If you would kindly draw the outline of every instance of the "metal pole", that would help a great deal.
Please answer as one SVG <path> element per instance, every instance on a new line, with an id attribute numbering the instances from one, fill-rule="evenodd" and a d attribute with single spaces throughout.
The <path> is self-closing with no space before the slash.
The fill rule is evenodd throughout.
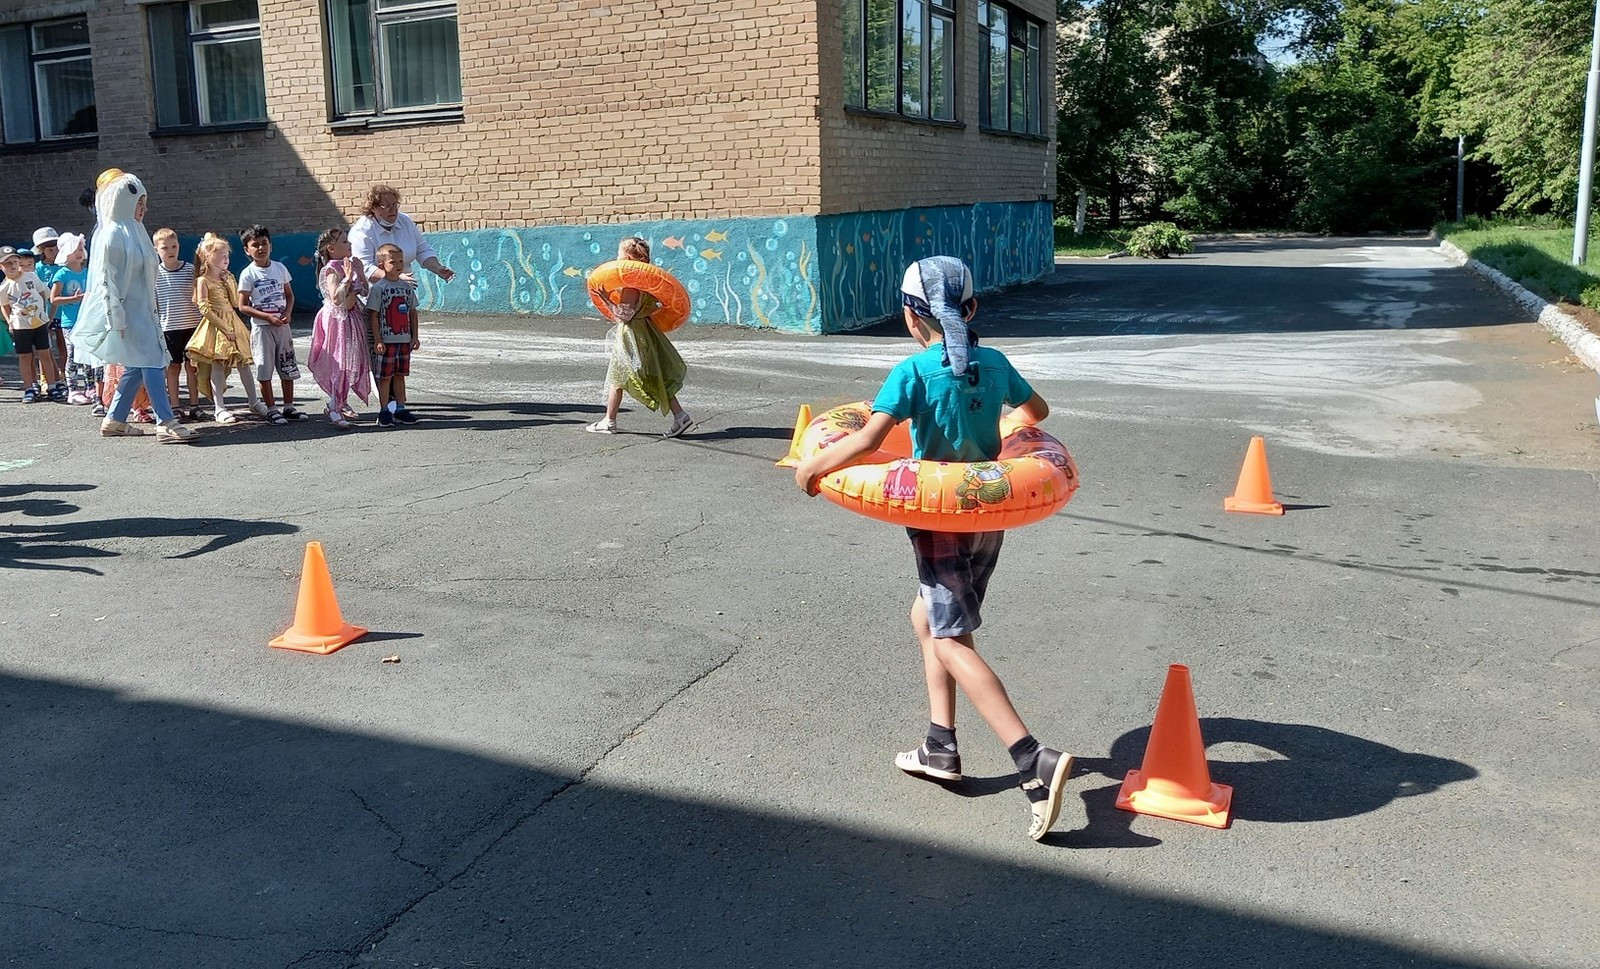
<path id="1" fill-rule="evenodd" d="M 1460 223 L 1464 218 L 1464 135 L 1458 135 L 1457 165 L 1456 180 L 1456 207 L 1455 222 Z"/>
<path id="2" fill-rule="evenodd" d="M 1591 48 L 1591 59 L 1587 82 L 1585 120 L 1581 159 L 1579 192 L 1572 260 L 1574 266 L 1581 266 L 1586 259 L 1595 152 L 1597 100 L 1600 100 L 1600 0 L 1596 0 L 1595 16 Z"/>

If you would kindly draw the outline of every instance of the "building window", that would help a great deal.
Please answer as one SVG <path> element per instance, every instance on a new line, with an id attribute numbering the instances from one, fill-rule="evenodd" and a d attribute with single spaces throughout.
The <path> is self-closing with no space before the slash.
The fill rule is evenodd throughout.
<path id="1" fill-rule="evenodd" d="M 261 122 L 267 119 L 260 28 L 257 0 L 195 0 L 191 2 L 155 4 L 147 8 L 157 124 L 162 129 Z"/>
<path id="2" fill-rule="evenodd" d="M 845 105 L 915 118 L 955 121 L 955 0 L 846 0 L 843 35 Z"/>
<path id="3" fill-rule="evenodd" d="M 35 23 L 0 27 L 0 123 L 6 144 L 28 144 L 86 137 L 98 133 L 87 19 L 84 15 Z"/>
<path id="4" fill-rule="evenodd" d="M 461 92 L 456 3 L 437 0 L 327 0 L 333 83 L 333 109 L 336 116 L 364 115 L 461 105 Z"/>
<path id="5" fill-rule="evenodd" d="M 997 2 L 978 2 L 980 44 L 979 125 L 986 129 L 1036 135 L 1044 134 L 1043 100 L 1044 96 L 1043 24 Z"/>

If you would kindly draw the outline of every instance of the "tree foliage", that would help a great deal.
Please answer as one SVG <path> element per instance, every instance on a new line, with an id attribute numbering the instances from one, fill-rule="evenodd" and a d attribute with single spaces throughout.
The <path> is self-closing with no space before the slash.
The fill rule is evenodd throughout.
<path id="1" fill-rule="evenodd" d="M 1292 226 L 1323 232 L 1424 226 L 1446 214 L 1453 199 L 1455 138 L 1464 135 L 1485 168 L 1504 180 L 1510 209 L 1570 211 L 1575 183 L 1592 0 L 1061 0 L 1058 34 L 1058 191 L 1065 202 L 1084 187 L 1114 226 L 1123 214 L 1139 222 L 1167 218 L 1194 228 Z"/>

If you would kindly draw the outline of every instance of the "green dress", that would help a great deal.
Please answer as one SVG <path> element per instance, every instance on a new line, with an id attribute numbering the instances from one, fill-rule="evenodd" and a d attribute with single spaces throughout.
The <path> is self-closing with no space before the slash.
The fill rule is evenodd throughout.
<path id="1" fill-rule="evenodd" d="M 628 321 L 616 324 L 607 336 L 610 358 L 607 376 L 607 389 L 620 387 L 650 410 L 664 414 L 669 411 L 669 402 L 682 387 L 687 367 L 681 356 L 671 343 L 655 326 L 649 317 L 661 304 L 651 296 L 641 293 L 638 309 Z"/>

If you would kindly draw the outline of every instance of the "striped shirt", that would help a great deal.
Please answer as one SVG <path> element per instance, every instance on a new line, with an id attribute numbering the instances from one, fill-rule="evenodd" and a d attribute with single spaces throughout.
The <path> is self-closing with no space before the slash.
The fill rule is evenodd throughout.
<path id="1" fill-rule="evenodd" d="M 164 265 L 158 262 L 157 269 L 157 301 L 160 323 L 162 331 L 176 331 L 196 328 L 201 321 L 201 313 L 194 300 L 195 282 L 195 271 L 192 263 L 185 261 L 175 270 L 168 271 Z"/>

